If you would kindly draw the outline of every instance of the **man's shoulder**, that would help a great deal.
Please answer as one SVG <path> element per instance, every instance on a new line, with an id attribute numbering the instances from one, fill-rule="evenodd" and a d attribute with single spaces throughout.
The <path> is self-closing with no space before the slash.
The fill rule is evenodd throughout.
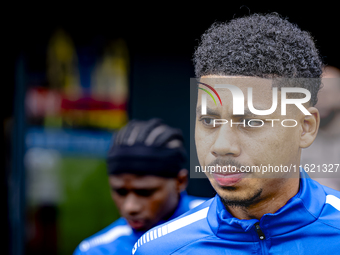
<path id="1" fill-rule="evenodd" d="M 206 219 L 210 205 L 214 198 L 212 198 L 178 217 L 166 223 L 151 229 L 138 239 L 132 250 L 132 254 L 169 254 L 187 245 L 200 239 L 209 237 L 213 234 Z"/>
<path id="2" fill-rule="evenodd" d="M 137 239 L 132 240 L 129 236 L 133 235 L 133 231 L 131 227 L 127 223 L 124 218 L 120 218 L 95 234 L 87 238 L 80 243 L 74 252 L 74 255 L 83 254 L 107 254 L 104 252 L 113 253 L 117 246 L 112 244 L 115 242 L 133 242 Z"/>
<path id="3" fill-rule="evenodd" d="M 340 191 L 338 191 L 323 185 L 321 185 L 325 192 L 326 197 L 325 198 L 325 203 L 320 214 L 319 219 L 320 220 L 324 223 L 330 226 L 339 230 L 340 230 Z"/>
<path id="4" fill-rule="evenodd" d="M 189 209 L 192 209 L 203 203 L 209 199 L 210 198 L 200 197 L 194 196 L 186 194 L 184 197 L 183 195 L 184 203 L 187 204 Z"/>

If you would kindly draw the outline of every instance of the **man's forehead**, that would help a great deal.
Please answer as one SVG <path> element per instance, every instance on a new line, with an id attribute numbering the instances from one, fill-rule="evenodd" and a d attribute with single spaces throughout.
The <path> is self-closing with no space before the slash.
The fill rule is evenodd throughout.
<path id="1" fill-rule="evenodd" d="M 273 94 L 279 95 L 280 91 L 277 92 L 273 91 L 273 83 L 272 79 L 268 79 L 256 77 L 242 76 L 224 76 L 210 75 L 201 77 L 199 86 L 203 88 L 206 84 L 214 88 L 220 97 L 222 102 L 222 106 L 232 105 L 234 97 L 243 100 L 246 110 L 248 103 L 248 97 L 251 92 L 252 103 L 257 109 L 262 110 L 269 109 L 272 104 L 274 95 Z M 230 88 L 221 88 L 221 85 L 231 85 L 235 87 L 241 91 L 242 98 L 235 94 L 233 95 Z M 215 107 L 210 97 L 208 97 L 208 105 L 211 109 L 220 107 Z M 199 95 L 206 92 L 199 89 Z M 201 103 L 199 99 L 197 106 L 199 108 Z"/>
<path id="2" fill-rule="evenodd" d="M 123 173 L 125 174 L 114 175 L 110 175 L 109 177 L 109 181 L 110 185 L 115 187 L 116 188 L 121 188 L 129 186 L 130 188 L 139 189 L 150 189 L 163 184 L 166 179 L 165 178 L 152 175 L 138 175 L 127 173 Z"/>
<path id="3" fill-rule="evenodd" d="M 200 78 L 200 82 L 208 84 L 212 86 L 214 86 L 217 84 L 228 84 L 233 85 L 239 87 L 258 87 L 271 88 L 272 84 L 272 79 L 263 78 L 252 76 L 235 76 L 213 75 L 206 75 L 208 76 L 203 76 Z"/>

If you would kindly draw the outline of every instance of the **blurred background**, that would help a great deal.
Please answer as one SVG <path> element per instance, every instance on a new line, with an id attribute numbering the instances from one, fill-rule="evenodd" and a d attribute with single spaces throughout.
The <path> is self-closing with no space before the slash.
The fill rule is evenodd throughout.
<path id="1" fill-rule="evenodd" d="M 148 6 L 113 2 L 109 5 L 97 3 L 73 5 L 57 2 L 46 5 L 19 4 L 10 8 L 10 16 L 5 23 L 5 61 L 2 75 L 6 78 L 3 87 L 4 92 L 3 117 L 4 147 L 2 182 L 3 205 L 6 217 L 4 225 L 3 254 L 71 254 L 80 241 L 93 234 L 117 219 L 119 215 L 111 199 L 107 180 L 105 158 L 107 150 L 114 137 L 115 132 L 131 119 L 148 119 L 154 117 L 162 118 L 170 126 L 181 128 L 187 140 L 186 147 L 189 151 L 189 79 L 194 77 L 192 56 L 201 35 L 215 21 L 225 21 L 251 13 L 277 12 L 311 33 L 314 38 L 325 63 L 339 68 L 338 17 L 333 6 L 323 5 L 298 7 L 284 2 L 271 5 L 248 4 L 238 3 L 223 4 L 210 2 L 204 6 L 198 5 L 185 9 L 182 3 L 164 2 Z M 210 197 L 215 194 L 206 179 L 191 179 L 188 188 L 188 194 Z"/>

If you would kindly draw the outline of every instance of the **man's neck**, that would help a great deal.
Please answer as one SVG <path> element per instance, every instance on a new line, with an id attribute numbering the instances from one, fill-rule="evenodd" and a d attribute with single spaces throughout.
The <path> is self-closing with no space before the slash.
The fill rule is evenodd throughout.
<path id="1" fill-rule="evenodd" d="M 288 201 L 290 199 L 298 193 L 299 189 L 299 178 L 292 178 L 285 186 L 277 190 L 281 191 L 267 196 L 255 203 L 247 207 L 240 207 L 226 206 L 228 211 L 235 217 L 239 219 L 256 219 L 260 220 L 263 215 L 269 213 L 274 213 L 284 206 Z"/>

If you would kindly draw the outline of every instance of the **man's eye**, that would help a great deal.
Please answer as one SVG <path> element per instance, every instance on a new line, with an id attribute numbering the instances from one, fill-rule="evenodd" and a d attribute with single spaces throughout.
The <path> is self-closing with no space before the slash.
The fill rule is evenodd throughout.
<path id="1" fill-rule="evenodd" d="M 201 121 L 203 125 L 207 126 L 208 127 L 213 127 L 214 121 L 214 120 L 215 119 L 206 117 L 204 118 L 200 118 L 199 122 L 200 121 Z"/>
<path id="2" fill-rule="evenodd" d="M 126 189 L 114 189 L 114 192 L 120 196 L 126 196 L 128 192 Z"/>
<path id="3" fill-rule="evenodd" d="M 263 121 L 259 120 L 245 119 L 245 126 L 248 127 L 259 127 L 263 126 L 264 122 L 263 124 Z"/>
<path id="4" fill-rule="evenodd" d="M 145 197 L 148 197 L 152 195 L 155 191 L 156 190 L 151 189 L 153 190 L 144 189 L 146 190 L 142 189 L 144 190 L 137 190 L 135 191 L 137 195 Z"/>

